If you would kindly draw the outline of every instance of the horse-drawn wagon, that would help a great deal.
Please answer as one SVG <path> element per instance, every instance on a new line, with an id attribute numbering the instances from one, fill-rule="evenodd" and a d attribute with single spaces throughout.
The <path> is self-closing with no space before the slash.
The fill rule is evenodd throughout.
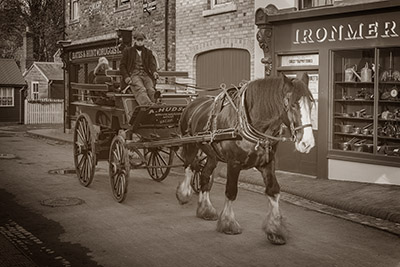
<path id="1" fill-rule="evenodd" d="M 107 92 L 113 105 L 102 105 L 91 103 L 90 91 L 108 91 L 107 86 L 77 84 L 71 83 L 71 88 L 78 92 L 82 100 L 74 102 L 80 112 L 76 122 L 74 134 L 74 160 L 79 181 L 86 187 L 92 182 L 97 161 L 103 159 L 108 159 L 110 180 L 114 198 L 120 203 L 126 198 L 130 169 L 145 168 L 154 180 L 161 181 L 166 178 L 171 168 L 179 165 L 174 163 L 174 155 L 178 155 L 177 150 L 182 147 L 181 158 L 185 171 L 185 178 L 179 185 L 176 192 L 177 199 L 182 204 L 187 203 L 194 189 L 200 192 L 196 216 L 208 220 L 218 220 L 217 230 L 227 234 L 239 234 L 242 230 L 235 218 L 232 205 L 237 196 L 238 177 L 241 170 L 256 167 L 261 173 L 265 182 L 268 207 L 267 217 L 263 225 L 263 229 L 269 240 L 275 244 L 285 244 L 286 238 L 279 207 L 280 188 L 275 175 L 275 152 L 279 141 L 289 140 L 295 142 L 296 151 L 307 154 L 315 144 L 311 124 L 311 110 L 313 99 L 308 87 L 308 75 L 303 75 L 302 79 L 292 79 L 282 76 L 252 81 L 241 87 L 229 91 L 222 87 L 222 91 L 217 97 L 199 97 L 194 99 L 194 94 L 161 94 L 160 102 L 152 106 L 138 106 L 132 95 Z M 211 176 L 219 161 L 227 163 L 227 177 L 224 208 L 219 215 L 211 203 L 209 194 L 213 183 Z M 283 123 L 288 127 L 290 136 L 286 137 L 281 135 Z"/>
<path id="2" fill-rule="evenodd" d="M 171 92 L 171 85 L 158 83 L 157 88 L 163 90 L 155 104 L 151 106 L 139 106 L 132 94 L 119 92 L 114 90 L 118 83 L 114 84 L 87 84 L 71 82 L 71 88 L 75 93 L 76 101 L 71 102 L 79 109 L 74 129 L 74 159 L 77 175 L 81 184 L 88 187 L 93 181 L 96 165 L 99 160 L 109 160 L 109 175 L 114 198 L 119 202 L 124 201 L 127 195 L 128 181 L 130 169 L 146 168 L 152 180 L 161 181 L 167 177 L 172 167 L 184 166 L 173 162 L 179 148 L 185 143 L 204 142 L 209 142 L 212 136 L 204 134 L 193 137 L 182 137 L 178 128 L 180 116 L 187 105 L 197 94 L 186 92 Z M 198 168 L 194 173 L 191 183 L 194 191 L 199 192 L 199 176 L 201 169 Z M 174 78 L 187 75 L 187 72 L 160 72 L 160 76 L 164 78 Z M 233 138 L 233 133 L 224 134 L 224 138 Z M 111 71 L 109 75 L 118 76 L 118 71 Z M 200 163 L 205 161 L 205 157 L 199 158 Z"/>

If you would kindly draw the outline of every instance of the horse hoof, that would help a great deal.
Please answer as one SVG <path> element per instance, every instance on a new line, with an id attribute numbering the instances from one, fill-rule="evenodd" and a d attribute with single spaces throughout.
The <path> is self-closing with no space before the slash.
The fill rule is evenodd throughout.
<path id="1" fill-rule="evenodd" d="M 219 220 L 217 224 L 217 231 L 223 233 L 230 235 L 234 235 L 241 234 L 242 232 L 242 230 L 240 226 L 236 221 L 224 222 Z"/>
<path id="2" fill-rule="evenodd" d="M 182 193 L 182 190 L 181 192 L 179 185 L 176 191 L 176 197 L 178 201 L 181 205 L 183 205 L 189 202 L 191 198 L 191 192 L 190 192 L 186 194 Z"/>
<path id="3" fill-rule="evenodd" d="M 215 208 L 211 207 L 212 208 L 202 207 L 198 207 L 196 214 L 197 217 L 202 219 L 212 221 L 216 221 L 218 218 L 218 214 Z"/>
<path id="4" fill-rule="evenodd" d="M 270 233 L 268 233 L 267 236 L 268 239 L 272 244 L 277 245 L 282 245 L 286 244 L 286 238 L 281 235 L 274 234 Z"/>

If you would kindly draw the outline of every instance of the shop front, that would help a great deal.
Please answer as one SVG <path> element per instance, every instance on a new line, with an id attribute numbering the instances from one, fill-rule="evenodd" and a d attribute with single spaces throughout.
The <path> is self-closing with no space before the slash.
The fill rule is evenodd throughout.
<path id="1" fill-rule="evenodd" d="M 109 62 L 110 67 L 115 70 L 119 68 L 123 48 L 127 46 L 131 46 L 132 35 L 132 31 L 128 30 L 119 30 L 113 34 L 112 34 L 101 39 L 83 41 L 78 41 L 70 43 L 61 42 L 62 50 L 62 58 L 64 65 L 64 71 L 65 109 L 65 129 L 71 129 L 71 123 L 75 116 L 75 106 L 70 104 L 72 103 L 76 97 L 71 89 L 70 82 L 83 83 L 92 83 L 92 73 L 98 62 L 100 57 L 106 57 Z"/>
<path id="2" fill-rule="evenodd" d="M 267 69 L 273 74 L 284 73 L 288 76 L 294 76 L 306 71 L 310 77 L 309 86 L 316 100 L 313 126 L 317 144 L 312 153 L 303 159 L 291 151 L 289 146 L 281 148 L 277 158 L 281 169 L 309 174 L 314 171 L 317 178 L 358 181 L 362 182 L 400 184 L 400 4 L 388 1 L 303 11 L 282 12 L 272 7 L 257 10 L 256 19 L 260 35 L 259 40 L 264 40 L 269 50 L 264 49 L 264 60 Z M 270 38 L 262 38 L 267 32 Z M 293 170 L 296 161 L 298 168 Z M 308 164 L 301 163 L 302 160 Z"/>

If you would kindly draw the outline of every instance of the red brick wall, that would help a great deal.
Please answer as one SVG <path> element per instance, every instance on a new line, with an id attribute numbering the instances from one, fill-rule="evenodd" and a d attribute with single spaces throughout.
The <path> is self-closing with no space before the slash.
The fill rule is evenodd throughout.
<path id="1" fill-rule="evenodd" d="M 131 0 L 130 5 L 127 9 L 123 9 L 119 10 L 115 9 L 115 0 L 107 1 L 80 0 L 80 16 L 78 21 L 72 23 L 69 19 L 70 9 L 70 1 L 66 0 L 66 31 L 67 35 L 66 39 L 69 39 L 73 41 L 96 40 L 96 38 L 102 38 L 116 34 L 116 29 L 121 28 L 127 29 L 139 30 L 145 33 L 147 37 L 146 45 L 157 53 L 161 70 L 165 68 L 165 1 L 156 1 L 156 9 L 149 14 L 143 11 L 143 0 Z M 168 15 L 169 25 L 168 30 L 169 70 L 173 70 L 175 65 L 175 0 L 169 0 L 169 17 Z M 93 7 L 94 3 L 101 3 L 94 10 Z"/>

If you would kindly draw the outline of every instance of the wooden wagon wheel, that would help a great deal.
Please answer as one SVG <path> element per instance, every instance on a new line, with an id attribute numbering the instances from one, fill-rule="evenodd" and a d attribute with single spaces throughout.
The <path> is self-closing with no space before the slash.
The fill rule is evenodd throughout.
<path id="1" fill-rule="evenodd" d="M 125 146 L 125 139 L 120 136 L 115 136 L 111 144 L 109 158 L 109 170 L 110 182 L 114 198 L 119 202 L 123 202 L 125 200 L 127 193 L 128 183 L 130 168 L 128 150 Z"/>
<path id="2" fill-rule="evenodd" d="M 172 148 L 164 147 L 156 147 L 154 148 L 145 149 L 145 155 L 147 162 L 147 168 L 148 172 L 152 179 L 159 182 L 165 179 L 168 175 L 170 171 L 171 167 L 165 167 L 172 164 L 174 157 L 174 152 Z"/>
<path id="3" fill-rule="evenodd" d="M 196 162 L 196 166 L 194 167 L 193 174 L 191 180 L 191 186 L 195 193 L 199 193 L 201 188 L 200 183 L 200 175 L 204 167 L 207 160 L 207 155 L 201 151 L 197 156 L 195 160 Z"/>
<path id="4" fill-rule="evenodd" d="M 94 129 L 93 124 L 90 118 L 87 114 L 84 113 L 78 116 L 75 126 L 73 138 L 74 143 L 73 149 L 74 157 L 74 161 L 77 175 L 80 183 L 86 187 L 90 185 L 93 180 L 96 164 L 96 149 L 95 145 L 96 141 L 96 135 Z"/>

